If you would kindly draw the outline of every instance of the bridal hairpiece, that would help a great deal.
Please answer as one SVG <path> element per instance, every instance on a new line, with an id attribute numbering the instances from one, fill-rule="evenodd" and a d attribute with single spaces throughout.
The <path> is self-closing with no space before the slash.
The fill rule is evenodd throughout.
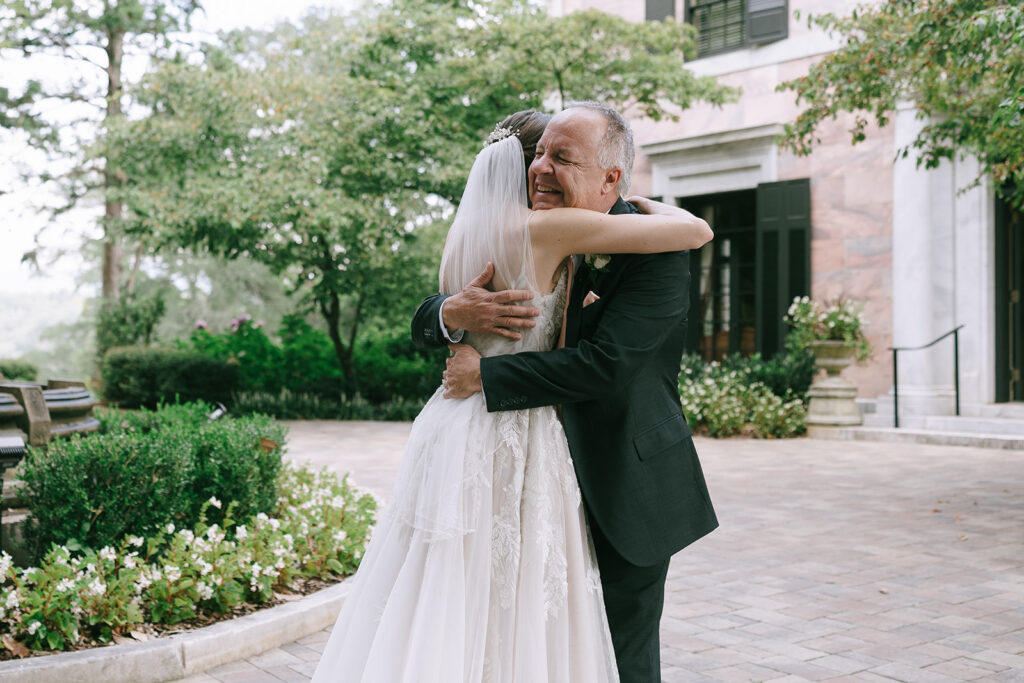
<path id="1" fill-rule="evenodd" d="M 514 130 L 509 128 L 496 126 L 494 130 L 489 134 L 485 141 L 483 146 L 486 147 L 494 143 L 514 135 L 518 135 L 521 129 L 516 129 Z"/>

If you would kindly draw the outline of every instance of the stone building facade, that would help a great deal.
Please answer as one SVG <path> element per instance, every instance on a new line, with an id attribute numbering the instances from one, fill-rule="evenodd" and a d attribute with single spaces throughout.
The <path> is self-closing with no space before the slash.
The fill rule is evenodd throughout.
<path id="1" fill-rule="evenodd" d="M 809 65 L 838 46 L 835 40 L 794 17 L 794 13 L 848 12 L 857 3 L 846 0 L 548 0 L 548 11 L 557 14 L 591 7 L 637 21 L 674 17 L 695 24 L 701 36 L 701 56 L 687 65 L 694 72 L 743 89 L 738 102 L 718 108 L 702 104 L 682 112 L 677 122 L 631 118 L 638 150 L 632 193 L 660 197 L 706 216 L 717 235 L 695 261 L 690 347 L 711 359 L 732 351 L 773 353 L 780 347 L 785 328 L 780 319 L 793 296 L 806 294 L 820 300 L 842 297 L 864 301 L 867 332 L 875 350 L 872 358 L 843 372 L 864 398 L 892 402 L 893 375 L 891 346 L 921 346 L 960 324 L 960 399 L 965 413 L 1001 402 L 1024 401 L 1019 369 L 1024 333 L 1019 301 L 1020 273 L 1024 268 L 1021 216 L 1002 206 L 987 183 L 964 191 L 978 172 L 969 159 L 928 171 L 918 169 L 912 158 L 896 160 L 896 151 L 913 139 L 921 125 L 911 106 L 901 108 L 886 128 L 869 130 L 866 141 L 850 145 L 851 118 L 835 120 L 820 130 L 821 142 L 809 157 L 797 157 L 775 145 L 776 134 L 799 113 L 792 92 L 775 92 L 779 83 L 806 74 Z M 950 414 L 953 410 L 953 341 L 950 337 L 927 350 L 899 354 L 900 414 Z"/>

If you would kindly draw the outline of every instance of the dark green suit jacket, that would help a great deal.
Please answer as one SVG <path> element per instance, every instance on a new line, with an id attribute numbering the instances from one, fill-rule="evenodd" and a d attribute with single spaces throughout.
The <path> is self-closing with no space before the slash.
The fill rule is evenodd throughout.
<path id="1" fill-rule="evenodd" d="M 682 413 L 677 384 L 686 331 L 689 296 L 689 251 L 648 255 L 616 255 L 602 272 L 580 267 L 574 280 L 566 324 L 566 348 L 493 357 L 481 359 L 481 374 L 488 411 L 507 410 L 562 404 L 564 425 L 580 487 L 590 516 L 621 555 L 636 566 L 651 566 L 715 529 L 717 521 L 687 423 Z M 425 299 L 413 318 L 413 340 L 424 346 L 444 345 L 438 315 L 443 296 Z M 611 213 L 635 213 L 635 207 L 619 199 Z M 601 298 L 583 309 L 582 300 L 591 289 Z"/>

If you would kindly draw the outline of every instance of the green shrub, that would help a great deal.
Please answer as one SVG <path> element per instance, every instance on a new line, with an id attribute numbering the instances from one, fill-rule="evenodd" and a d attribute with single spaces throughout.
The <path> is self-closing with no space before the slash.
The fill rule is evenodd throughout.
<path id="1" fill-rule="evenodd" d="M 776 355 L 766 361 L 759 352 L 747 357 L 738 354 L 732 354 L 721 361 L 724 369 L 746 372 L 751 382 L 759 382 L 767 386 L 774 395 L 781 397 L 791 395 L 803 399 L 816 373 L 814 354 L 806 351 L 796 350 L 789 353 Z"/>
<path id="2" fill-rule="evenodd" d="M 261 325 L 253 324 L 246 316 L 233 320 L 231 331 L 215 334 L 204 328 L 196 329 L 190 337 L 191 347 L 205 357 L 228 363 L 237 367 L 237 376 L 236 389 L 241 390 L 260 390 L 270 387 L 279 387 L 282 381 L 283 355 L 282 350 L 267 337 Z"/>
<path id="3" fill-rule="evenodd" d="M 228 402 L 237 382 L 237 367 L 226 362 L 207 357 L 195 351 L 157 348 L 123 347 L 108 350 L 102 365 L 103 392 L 106 399 L 124 408 L 155 407 L 160 403 L 187 402 L 201 399 L 212 402 Z"/>
<path id="4" fill-rule="evenodd" d="M 441 376 L 445 369 L 445 354 L 416 348 L 407 333 L 398 334 L 366 336 L 357 346 L 353 364 L 361 393 L 372 403 L 384 403 L 397 398 L 410 399 L 427 399 L 441 383 Z"/>
<path id="5" fill-rule="evenodd" d="M 160 432 L 161 439 L 175 438 L 175 430 L 184 438 L 191 438 L 194 477 L 191 484 L 191 503 L 187 511 L 187 519 L 192 523 L 198 519 L 203 505 L 211 499 L 234 502 L 237 506 L 234 513 L 237 519 L 247 520 L 259 513 L 268 513 L 273 510 L 277 499 L 276 481 L 282 466 L 282 451 L 287 429 L 262 414 L 244 417 L 218 420 L 204 425 L 191 433 L 181 428 L 169 428 Z M 222 507 L 208 510 L 207 516 L 212 523 L 223 523 Z"/>
<path id="6" fill-rule="evenodd" d="M 397 397 L 381 403 L 372 403 L 358 394 L 352 397 L 341 394 L 335 398 L 309 393 L 294 393 L 284 389 L 277 393 L 261 392 L 238 392 L 232 398 L 232 410 L 237 414 L 255 413 L 268 415 L 281 419 L 379 420 L 394 421 L 410 421 L 418 415 L 425 403 L 423 399 Z"/>
<path id="7" fill-rule="evenodd" d="M 418 349 L 406 333 L 369 332 L 356 343 L 352 360 L 355 385 L 349 384 L 343 377 L 333 344 L 326 333 L 311 326 L 301 315 L 284 317 L 279 333 L 282 344 L 276 346 L 260 328 L 254 326 L 245 319 L 235 319 L 231 330 L 214 334 L 204 328 L 196 330 L 189 339 L 190 348 L 208 357 L 235 364 L 239 374 L 237 392 L 252 403 L 269 404 L 277 407 L 258 410 L 282 418 L 309 417 L 336 417 L 348 413 L 354 417 L 341 419 L 374 419 L 374 414 L 405 415 L 410 402 L 419 402 L 415 412 L 439 385 L 444 366 L 444 354 Z M 364 400 L 370 404 L 382 406 L 381 410 L 362 406 Z M 281 396 L 287 396 L 291 405 L 284 405 Z M 358 395 L 363 398 L 338 398 Z"/>
<path id="8" fill-rule="evenodd" d="M 785 438 L 802 434 L 805 430 L 803 422 L 806 411 L 802 399 L 788 389 L 783 396 L 777 395 L 764 383 L 758 379 L 757 372 L 764 372 L 764 364 L 759 357 L 748 364 L 737 358 L 727 359 L 727 363 L 704 363 L 695 355 L 684 356 L 679 381 L 679 388 L 683 410 L 693 430 L 715 437 L 724 437 L 747 434 L 760 438 Z"/>
<path id="9" fill-rule="evenodd" d="M 282 465 L 282 452 L 287 430 L 267 416 L 255 414 L 236 418 L 228 417 L 211 422 L 209 418 L 215 407 L 200 401 L 188 404 L 162 405 L 155 411 L 141 409 L 136 411 L 98 410 L 97 415 L 103 434 L 124 432 L 153 435 L 157 439 L 170 440 L 187 444 L 193 468 L 190 490 L 190 501 L 185 512 L 185 519 L 197 520 L 201 509 L 210 499 L 230 500 L 236 503 L 235 517 L 239 519 L 247 519 L 260 512 L 269 512 L 273 507 L 277 496 L 274 484 Z M 222 523 L 222 513 L 215 509 L 206 514 L 213 523 Z"/>
<path id="10" fill-rule="evenodd" d="M 172 519 L 180 518 L 189 507 L 194 467 L 188 442 L 154 438 L 151 434 L 121 433 L 53 440 L 46 451 L 31 448 L 21 464 L 21 497 L 31 512 L 24 529 L 26 542 L 33 557 L 41 557 L 53 543 L 63 544 L 73 540 L 84 546 L 98 548 L 130 533 L 149 534 Z"/>
<path id="11" fill-rule="evenodd" d="M 283 389 L 296 393 L 311 393 L 323 396 L 338 396 L 347 390 L 333 344 L 326 333 L 310 325 L 303 316 L 293 314 L 283 317 L 279 331 L 282 355 L 282 378 L 280 386 L 262 387 L 261 390 L 276 393 Z"/>
<path id="12" fill-rule="evenodd" d="M 199 426 L 208 420 L 215 407 L 201 400 L 189 403 L 177 404 L 159 404 L 156 410 L 142 408 L 135 410 L 125 410 L 99 407 L 94 410 L 94 417 L 101 423 L 100 433 L 132 432 L 144 434 L 173 425 L 182 425 Z"/>
<path id="13" fill-rule="evenodd" d="M 52 442 L 45 456 L 35 451 L 26 461 L 22 476 L 26 483 L 23 497 L 31 513 L 26 532 L 27 543 L 37 558 L 53 543 L 61 544 L 73 539 L 80 545 L 92 548 L 115 544 L 129 534 L 149 535 L 167 523 L 194 525 L 211 500 L 234 502 L 236 519 L 245 520 L 273 510 L 278 499 L 275 484 L 281 470 L 286 429 L 265 416 L 256 415 L 208 421 L 209 405 L 201 404 L 165 406 L 156 411 L 98 410 L 103 434 Z M 206 516 L 213 523 L 223 523 L 223 508 L 215 507 Z"/>
<path id="14" fill-rule="evenodd" d="M 0 377 L 7 380 L 36 381 L 38 373 L 38 368 L 30 362 L 18 359 L 0 359 Z"/>

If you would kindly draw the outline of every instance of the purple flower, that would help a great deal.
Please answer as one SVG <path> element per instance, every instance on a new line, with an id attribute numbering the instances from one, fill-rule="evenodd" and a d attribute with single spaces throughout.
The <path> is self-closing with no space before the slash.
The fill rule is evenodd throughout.
<path id="1" fill-rule="evenodd" d="M 247 315 L 243 315 L 236 318 L 231 321 L 231 330 L 233 333 L 237 332 L 244 324 L 251 320 L 251 316 Z"/>
<path id="2" fill-rule="evenodd" d="M 200 330 L 198 329 L 206 330 L 208 326 L 206 321 L 202 319 L 198 319 L 195 324 L 195 329 Z"/>

